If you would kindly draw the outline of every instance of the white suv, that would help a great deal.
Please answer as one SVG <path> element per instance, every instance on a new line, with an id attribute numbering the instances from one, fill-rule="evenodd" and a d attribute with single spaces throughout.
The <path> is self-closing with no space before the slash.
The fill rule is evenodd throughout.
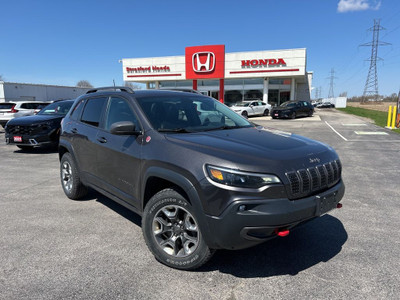
<path id="1" fill-rule="evenodd" d="M 19 101 L 17 102 L 6 102 L 0 103 L 0 124 L 4 128 L 7 122 L 15 117 L 25 116 L 26 115 L 32 115 L 40 111 L 44 107 L 51 103 L 51 102 L 28 101 Z"/>

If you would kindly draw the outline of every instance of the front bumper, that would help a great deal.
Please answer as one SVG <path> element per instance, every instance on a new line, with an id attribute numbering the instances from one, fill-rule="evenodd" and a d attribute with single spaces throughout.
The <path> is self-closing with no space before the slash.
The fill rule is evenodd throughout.
<path id="1" fill-rule="evenodd" d="M 272 118 L 290 118 L 290 117 L 292 113 L 291 111 L 286 112 L 280 111 L 272 111 L 270 115 L 271 115 Z"/>
<path id="2" fill-rule="evenodd" d="M 42 134 L 32 135 L 6 134 L 6 144 L 13 145 L 38 147 L 43 146 L 53 145 L 58 143 L 58 136 L 56 130 L 52 130 L 51 132 L 47 132 Z"/>
<path id="3" fill-rule="evenodd" d="M 316 195 L 311 196 L 295 200 L 283 199 L 251 200 L 241 199 L 232 203 L 224 212 L 221 216 L 206 216 L 210 230 L 213 234 L 213 242 L 209 247 L 227 249 L 241 249 L 250 247 L 261 243 L 277 236 L 277 231 L 286 230 L 290 229 L 301 223 L 311 220 L 326 213 L 335 208 L 343 197 L 345 189 L 343 182 L 339 180 L 339 183 L 327 190 Z"/>

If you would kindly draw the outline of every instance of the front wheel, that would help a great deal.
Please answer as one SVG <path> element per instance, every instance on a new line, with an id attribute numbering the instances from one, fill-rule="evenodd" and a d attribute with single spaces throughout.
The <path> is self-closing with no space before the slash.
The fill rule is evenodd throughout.
<path id="1" fill-rule="evenodd" d="M 214 250 L 209 249 L 202 236 L 196 217 L 190 204 L 183 196 L 173 189 L 164 189 L 151 198 L 145 208 L 142 220 L 142 229 L 145 241 L 149 249 L 158 261 L 170 267 L 185 270 L 192 270 L 200 267 L 210 259 L 214 252 Z"/>
<path id="2" fill-rule="evenodd" d="M 243 111 L 242 114 L 243 117 L 248 118 L 248 114 L 247 111 Z"/>
<path id="3" fill-rule="evenodd" d="M 290 117 L 291 119 L 295 119 L 296 118 L 296 114 L 297 113 L 293 112 Z"/>

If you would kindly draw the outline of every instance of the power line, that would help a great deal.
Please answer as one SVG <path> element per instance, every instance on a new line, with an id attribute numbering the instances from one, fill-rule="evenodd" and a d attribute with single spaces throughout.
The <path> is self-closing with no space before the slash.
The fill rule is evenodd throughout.
<path id="1" fill-rule="evenodd" d="M 375 101 L 379 100 L 378 99 L 378 81 L 377 68 L 376 64 L 377 60 L 383 60 L 377 56 L 378 50 L 378 46 L 391 45 L 388 43 L 379 41 L 379 31 L 385 29 L 380 24 L 380 20 L 374 19 L 374 26 L 368 29 L 369 31 L 373 31 L 373 39 L 371 42 L 360 45 L 361 46 L 371 46 L 371 57 L 366 61 L 370 61 L 370 65 L 366 82 L 364 89 L 363 98 L 362 102 L 367 101 L 367 96 L 372 96 Z"/>
<path id="2" fill-rule="evenodd" d="M 336 77 L 334 76 L 335 72 L 333 68 L 332 68 L 330 73 L 330 77 L 327 78 L 330 79 L 330 86 L 328 96 L 328 98 L 334 98 L 334 89 L 333 91 L 334 83 L 334 79 L 338 77 Z"/>

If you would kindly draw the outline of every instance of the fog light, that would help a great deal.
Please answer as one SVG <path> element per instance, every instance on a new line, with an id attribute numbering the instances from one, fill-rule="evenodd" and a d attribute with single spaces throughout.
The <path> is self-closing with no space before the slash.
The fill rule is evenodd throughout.
<path id="1" fill-rule="evenodd" d="M 246 206 L 244 205 L 240 205 L 238 209 L 241 213 L 242 212 L 246 210 Z"/>

